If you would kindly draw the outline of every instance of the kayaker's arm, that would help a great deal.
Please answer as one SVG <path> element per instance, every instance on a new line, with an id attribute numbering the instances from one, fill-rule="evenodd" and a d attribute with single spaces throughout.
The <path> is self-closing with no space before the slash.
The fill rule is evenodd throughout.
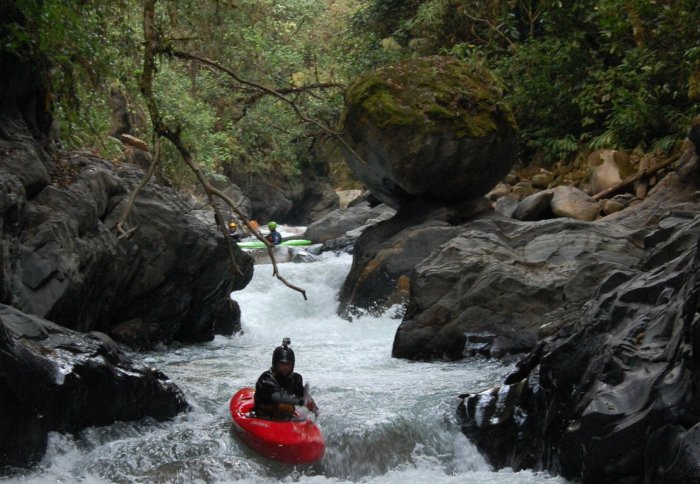
<path id="1" fill-rule="evenodd" d="M 272 392 L 271 397 L 271 401 L 274 403 L 281 403 L 297 405 L 304 405 L 304 398 L 296 395 L 292 393 L 287 392 L 283 390 Z"/>

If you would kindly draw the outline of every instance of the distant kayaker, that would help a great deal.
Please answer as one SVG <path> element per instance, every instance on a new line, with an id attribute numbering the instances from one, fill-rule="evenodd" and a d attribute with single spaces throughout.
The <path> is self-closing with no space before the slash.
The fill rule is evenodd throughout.
<path id="1" fill-rule="evenodd" d="M 289 346 L 291 342 L 289 338 L 284 338 L 281 346 L 274 349 L 272 360 L 272 367 L 261 375 L 256 384 L 254 399 L 255 399 L 255 412 L 258 417 L 281 419 L 290 419 L 294 413 L 295 405 L 304 406 L 311 412 L 317 412 L 317 407 L 314 401 L 305 389 L 302 376 L 298 373 L 294 372 L 295 356 L 293 351 Z"/>
<path id="2" fill-rule="evenodd" d="M 228 227 L 229 235 L 233 240 L 237 241 L 237 242 L 241 240 L 241 236 L 239 232 L 238 233 L 238 228 L 237 224 L 233 221 L 230 221 Z"/>
<path id="3" fill-rule="evenodd" d="M 282 242 L 282 238 L 280 233 L 276 231 L 277 224 L 273 221 L 268 222 L 268 227 L 270 231 L 266 238 L 270 243 L 274 245 L 278 245 Z"/>

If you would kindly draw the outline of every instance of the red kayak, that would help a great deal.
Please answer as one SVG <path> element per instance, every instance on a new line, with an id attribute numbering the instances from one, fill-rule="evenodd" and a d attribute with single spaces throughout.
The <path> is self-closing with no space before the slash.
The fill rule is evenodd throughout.
<path id="1" fill-rule="evenodd" d="M 235 429 L 242 441 L 255 451 L 267 457 L 281 462 L 298 464 L 316 462 L 323 457 L 325 449 L 324 439 L 318 427 L 301 413 L 295 412 L 293 420 L 274 420 L 259 418 L 252 413 L 254 405 L 254 388 L 242 388 L 231 398 L 230 409 Z"/>

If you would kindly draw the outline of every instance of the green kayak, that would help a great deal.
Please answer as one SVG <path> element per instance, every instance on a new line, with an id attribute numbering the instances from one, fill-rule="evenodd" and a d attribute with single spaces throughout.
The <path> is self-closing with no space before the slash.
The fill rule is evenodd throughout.
<path id="1" fill-rule="evenodd" d="M 266 247 L 264 243 L 260 241 L 256 240 L 257 241 L 238 242 L 238 247 L 246 249 L 253 249 L 264 248 Z M 283 246 L 307 246 L 312 244 L 312 241 L 303 239 L 296 239 L 284 241 L 279 245 Z"/>

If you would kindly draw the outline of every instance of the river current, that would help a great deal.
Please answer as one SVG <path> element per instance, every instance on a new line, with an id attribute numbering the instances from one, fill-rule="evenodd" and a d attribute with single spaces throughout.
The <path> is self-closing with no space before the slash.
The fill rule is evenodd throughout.
<path id="1" fill-rule="evenodd" d="M 391 347 L 402 309 L 396 308 L 381 317 L 364 316 L 349 322 L 336 316 L 338 291 L 351 265 L 351 256 L 325 254 L 320 262 L 279 264 L 280 272 L 289 282 L 306 289 L 309 301 L 271 276 L 272 265 L 256 265 L 254 278 L 245 289 L 232 295 L 242 309 L 242 333 L 198 345 L 169 347 L 133 356 L 165 372 L 184 392 L 193 409 L 169 422 L 141 421 L 87 429 L 77 436 L 51 434 L 48 453 L 35 471 L 0 482 L 169 483 L 255 483 L 278 482 L 325 483 L 359 482 L 366 483 L 566 483 L 563 479 L 528 471 L 492 470 L 476 449 L 461 433 L 454 417 L 459 393 L 484 389 L 502 380 L 509 368 L 496 361 L 483 360 L 425 363 L 391 359 Z M 317 421 L 326 439 L 326 455 L 315 465 L 295 466 L 275 463 L 250 451 L 233 435 L 228 407 L 231 395 L 241 387 L 254 386 L 257 377 L 270 366 L 272 351 L 286 337 L 290 337 L 296 354 L 296 371 L 303 375 L 321 411 Z"/>

